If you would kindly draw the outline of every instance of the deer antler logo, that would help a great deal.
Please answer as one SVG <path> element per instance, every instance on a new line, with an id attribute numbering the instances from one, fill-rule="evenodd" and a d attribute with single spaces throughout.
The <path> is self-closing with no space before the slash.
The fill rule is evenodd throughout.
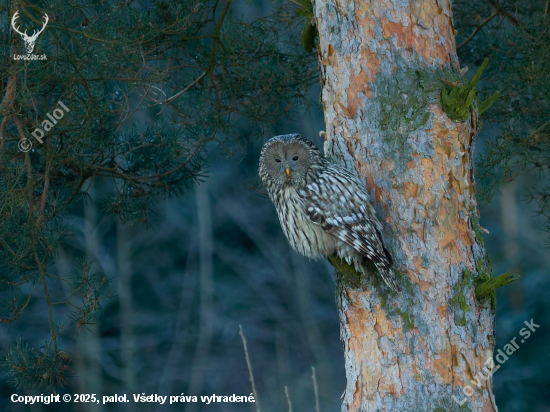
<path id="1" fill-rule="evenodd" d="M 45 20 L 41 29 L 36 31 L 36 28 L 31 36 L 27 36 L 26 30 L 23 32 L 19 31 L 16 25 L 16 20 L 18 17 L 18 11 L 16 11 L 13 16 L 11 22 L 12 27 L 17 33 L 21 35 L 25 43 L 25 46 L 28 54 L 32 53 L 37 39 L 39 35 L 43 32 L 49 20 L 48 14 L 44 13 Z"/>

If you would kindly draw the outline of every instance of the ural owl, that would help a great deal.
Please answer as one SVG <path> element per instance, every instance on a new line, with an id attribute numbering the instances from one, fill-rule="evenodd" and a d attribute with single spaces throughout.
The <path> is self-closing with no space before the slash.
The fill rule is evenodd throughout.
<path id="1" fill-rule="evenodd" d="M 275 136 L 264 144 L 260 157 L 259 174 L 276 209 L 283 230 L 292 247 L 300 254 L 313 258 L 336 254 L 350 264 L 353 263 L 357 271 L 365 274 L 364 265 L 365 259 L 372 260 L 386 284 L 394 290 L 401 290 L 399 283 L 391 268 L 392 264 L 392 257 L 384 246 L 381 233 L 382 227 L 375 215 L 366 189 L 360 180 L 348 171 L 324 159 L 311 141 L 298 134 Z"/>

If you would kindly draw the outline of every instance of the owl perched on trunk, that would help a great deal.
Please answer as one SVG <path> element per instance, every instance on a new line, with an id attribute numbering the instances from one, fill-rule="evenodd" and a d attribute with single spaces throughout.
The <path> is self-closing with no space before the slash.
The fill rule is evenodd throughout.
<path id="1" fill-rule="evenodd" d="M 299 253 L 308 257 L 315 258 L 336 254 L 350 264 L 354 264 L 357 271 L 365 273 L 364 264 L 366 258 L 374 263 L 386 284 L 396 291 L 402 290 L 391 268 L 393 259 L 383 244 L 381 224 L 376 217 L 366 189 L 359 179 L 348 171 L 324 159 L 311 141 L 298 134 L 275 136 L 265 143 L 260 156 L 259 174 L 271 199 L 275 205 L 282 228 L 292 247 Z"/>

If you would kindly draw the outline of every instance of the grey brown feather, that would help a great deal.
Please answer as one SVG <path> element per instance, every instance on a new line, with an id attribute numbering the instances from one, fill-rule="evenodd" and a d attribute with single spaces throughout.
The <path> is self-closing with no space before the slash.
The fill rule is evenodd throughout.
<path id="1" fill-rule="evenodd" d="M 364 264 L 365 259 L 371 260 L 376 266 L 385 283 L 394 290 L 402 290 L 392 268 L 392 259 L 383 242 L 381 224 L 376 217 L 366 189 L 360 180 L 347 170 L 324 159 L 311 141 L 298 134 L 275 136 L 266 142 L 261 152 L 259 174 L 276 209 L 283 230 L 292 247 L 299 253 L 307 257 L 316 258 L 329 256 L 335 253 L 341 258 L 354 265 L 359 272 L 365 273 Z"/>

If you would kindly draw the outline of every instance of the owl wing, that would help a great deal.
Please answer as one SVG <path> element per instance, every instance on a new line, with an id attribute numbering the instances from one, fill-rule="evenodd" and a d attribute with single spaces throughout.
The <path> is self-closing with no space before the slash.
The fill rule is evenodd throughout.
<path id="1" fill-rule="evenodd" d="M 358 178 L 346 170 L 329 164 L 324 168 L 315 181 L 308 184 L 299 192 L 306 213 L 312 222 L 319 225 L 327 232 L 335 236 L 363 256 L 371 260 L 380 269 L 390 270 L 392 263 L 391 256 L 384 246 L 381 234 L 382 226 L 376 217 L 367 192 Z"/>

